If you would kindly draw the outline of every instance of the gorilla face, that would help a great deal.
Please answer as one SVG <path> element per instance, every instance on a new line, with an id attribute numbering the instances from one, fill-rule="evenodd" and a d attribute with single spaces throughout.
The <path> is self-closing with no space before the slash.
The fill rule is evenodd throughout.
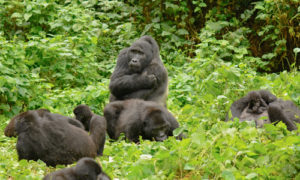
<path id="1" fill-rule="evenodd" d="M 151 139 L 153 138 L 157 141 L 163 141 L 168 138 L 168 133 L 170 129 L 170 124 L 166 119 L 165 115 L 161 110 L 157 109 L 158 110 L 151 110 L 150 114 L 145 118 L 144 123 L 143 132 L 144 130 L 144 135 L 145 139 L 153 140 Z"/>
<path id="2" fill-rule="evenodd" d="M 129 64 L 128 64 L 131 71 L 135 73 L 139 73 L 142 72 L 145 67 L 150 63 L 152 58 L 151 53 L 152 55 L 152 49 L 150 45 L 149 44 L 145 42 L 141 42 L 137 41 L 129 48 L 128 52 Z"/>
<path id="3" fill-rule="evenodd" d="M 267 108 L 267 106 L 265 102 L 262 98 L 260 94 L 258 92 L 254 91 L 250 92 L 249 92 L 248 96 L 249 100 L 249 107 L 247 111 L 247 112 L 252 113 L 260 114 L 260 113 L 264 112 Z"/>

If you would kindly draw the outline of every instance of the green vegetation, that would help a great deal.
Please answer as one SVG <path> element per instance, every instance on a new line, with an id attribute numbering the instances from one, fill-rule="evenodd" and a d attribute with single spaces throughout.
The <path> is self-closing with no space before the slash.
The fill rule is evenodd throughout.
<path id="1" fill-rule="evenodd" d="M 160 45 L 162 58 L 169 73 L 169 84 L 168 107 L 182 125 L 175 133 L 186 132 L 188 137 L 180 142 L 171 137 L 164 142 L 143 141 L 138 145 L 120 140 L 114 143 L 106 142 L 103 157 L 97 157 L 103 168 L 112 178 L 127 179 L 294 179 L 300 179 L 300 130 L 291 132 L 281 122 L 277 126 L 267 125 L 262 129 L 256 129 L 254 123 L 224 122 L 225 116 L 232 102 L 245 95 L 248 91 L 258 89 L 267 89 L 280 98 L 292 100 L 300 107 L 300 75 L 299 71 L 300 43 L 300 0 L 235 0 L 199 1 L 185 0 L 159 0 L 155 1 L 141 0 L 98 0 L 0 0 L 0 165 L 0 179 L 41 179 L 45 174 L 66 166 L 48 167 L 41 161 L 19 161 L 15 148 L 16 138 L 5 138 L 3 131 L 12 116 L 30 109 L 45 108 L 57 113 L 72 116 L 72 109 L 79 104 L 88 104 L 95 113 L 102 114 L 103 108 L 108 101 L 109 93 L 108 87 L 110 75 L 114 68 L 119 51 L 144 34 L 152 35 Z"/>

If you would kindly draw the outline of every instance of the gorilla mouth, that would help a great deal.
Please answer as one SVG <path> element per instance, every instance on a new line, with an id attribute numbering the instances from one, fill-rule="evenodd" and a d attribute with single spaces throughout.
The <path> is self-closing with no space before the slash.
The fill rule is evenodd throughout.
<path id="1" fill-rule="evenodd" d="M 140 66 L 139 64 L 131 63 L 130 62 L 129 66 L 132 71 L 136 73 L 141 71 Z"/>

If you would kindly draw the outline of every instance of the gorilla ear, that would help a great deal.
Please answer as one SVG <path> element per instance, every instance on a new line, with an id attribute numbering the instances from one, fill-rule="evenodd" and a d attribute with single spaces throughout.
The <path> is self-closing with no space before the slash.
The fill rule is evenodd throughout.
<path id="1" fill-rule="evenodd" d="M 103 171 L 102 170 L 98 163 L 94 160 L 90 160 L 88 163 L 90 164 L 88 166 L 93 168 L 95 173 L 98 174 L 99 174 Z"/>
<path id="2" fill-rule="evenodd" d="M 86 169 L 88 169 L 92 172 L 96 172 L 94 173 L 99 174 L 103 171 L 102 170 L 98 163 L 93 159 L 85 157 L 85 158 L 80 159 L 75 167 L 75 172 L 81 173 L 85 173 Z M 82 172 L 83 171 L 85 172 Z"/>
<path id="3" fill-rule="evenodd" d="M 32 111 L 28 111 L 28 112 L 24 117 L 24 122 L 34 122 L 35 120 L 38 116 L 37 117 L 36 112 Z"/>
<path id="4" fill-rule="evenodd" d="M 149 116 L 158 115 L 162 113 L 161 109 L 153 107 L 154 108 L 149 108 L 147 112 L 148 117 Z"/>
<path id="5" fill-rule="evenodd" d="M 149 108 L 147 115 L 148 118 L 152 120 L 154 124 L 160 124 L 165 121 L 164 119 L 162 110 L 158 108 Z"/>

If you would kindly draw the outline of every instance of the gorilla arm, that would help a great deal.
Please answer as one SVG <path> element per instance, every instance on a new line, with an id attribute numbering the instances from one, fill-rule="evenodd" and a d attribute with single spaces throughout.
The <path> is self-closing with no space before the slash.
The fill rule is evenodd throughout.
<path id="1" fill-rule="evenodd" d="M 160 102 L 161 102 L 161 98 L 166 92 L 168 80 L 167 79 L 167 72 L 164 67 L 161 64 L 154 61 L 144 70 L 143 74 L 148 76 L 149 78 L 153 78 L 154 83 L 151 88 L 145 89 L 139 89 L 131 93 L 125 95 L 124 98 L 125 99 L 129 99 L 133 98 L 149 100 Z M 155 100 L 158 98 L 160 100 Z"/>
<path id="2" fill-rule="evenodd" d="M 118 97 L 119 98 L 131 92 L 134 92 L 141 89 L 151 89 L 154 85 L 156 81 L 155 76 L 152 75 L 144 72 L 146 69 L 146 72 L 148 68 L 146 67 L 142 73 L 135 73 L 131 74 L 128 65 L 126 51 L 127 53 L 128 49 L 124 49 L 119 55 L 116 67 L 111 77 L 111 81 L 109 85 L 110 90 L 114 96 Z"/>
<path id="3" fill-rule="evenodd" d="M 231 113 L 232 115 L 232 119 L 236 117 L 238 117 L 238 119 L 241 115 L 244 109 L 248 106 L 248 102 L 249 102 L 247 95 L 246 97 L 244 97 L 232 103 L 231 107 L 230 108 Z M 228 117 L 229 119 L 228 114 L 225 121 L 228 121 L 229 120 Z"/>

